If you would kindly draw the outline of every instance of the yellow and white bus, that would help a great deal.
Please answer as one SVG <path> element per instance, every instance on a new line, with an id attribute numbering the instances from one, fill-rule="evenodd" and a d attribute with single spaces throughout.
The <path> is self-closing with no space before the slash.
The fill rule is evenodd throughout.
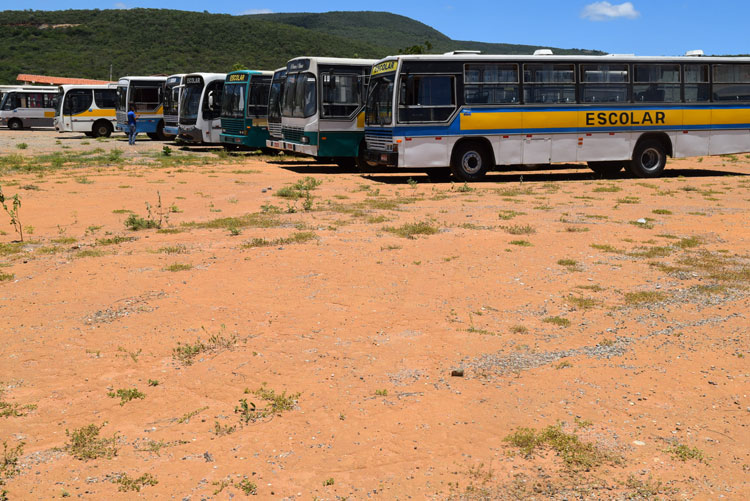
<path id="1" fill-rule="evenodd" d="M 117 123 L 116 111 L 117 87 L 115 83 L 100 85 L 60 85 L 58 94 L 57 105 L 55 111 L 55 129 L 59 132 L 82 132 L 89 137 L 109 137 Z"/>
<path id="2" fill-rule="evenodd" d="M 624 166 L 634 177 L 659 177 L 668 158 L 750 152 L 750 58 L 704 57 L 699 50 L 681 57 L 639 57 L 628 55 L 584 56 L 554 56 L 547 50 L 531 56 L 510 56 L 451 53 L 443 55 L 404 55 L 385 58 L 372 67 L 366 110 L 366 155 L 368 164 L 449 172 L 462 181 L 480 180 L 489 170 L 517 164 L 548 164 L 554 162 L 587 162 L 590 168 L 601 175 L 616 175 Z"/>
<path id="3" fill-rule="evenodd" d="M 55 106 L 58 91 L 58 87 L 20 87 L 13 89 L 6 88 L 0 104 L 0 126 L 6 126 L 13 130 L 34 127 L 50 127 L 54 125 Z"/>

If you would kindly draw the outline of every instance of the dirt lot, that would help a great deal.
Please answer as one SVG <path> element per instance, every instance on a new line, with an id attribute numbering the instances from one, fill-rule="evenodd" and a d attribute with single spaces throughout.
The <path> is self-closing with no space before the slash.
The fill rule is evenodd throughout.
<path id="1" fill-rule="evenodd" d="M 144 139 L 131 149 L 123 136 L 100 141 L 49 131 L 0 132 L 0 185 L 7 199 L 18 193 L 24 243 L 3 212 L 0 221 L 0 442 L 0 490 L 10 499 L 227 499 L 255 494 L 262 499 L 750 499 L 749 297 L 750 275 L 750 154 L 671 161 L 662 180 L 598 179 L 583 165 L 554 165 L 549 170 L 494 173 L 478 184 L 430 183 L 422 173 L 357 173 L 292 159 L 187 151 Z"/>

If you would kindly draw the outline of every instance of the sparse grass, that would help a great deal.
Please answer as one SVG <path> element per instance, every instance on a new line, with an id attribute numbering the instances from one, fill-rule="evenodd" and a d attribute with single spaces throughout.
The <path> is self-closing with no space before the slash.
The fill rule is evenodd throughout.
<path id="1" fill-rule="evenodd" d="M 414 239 L 416 235 L 430 235 L 438 233 L 439 229 L 431 224 L 430 222 L 424 221 L 423 222 L 407 223 L 399 227 L 384 227 L 383 230 L 405 238 Z"/>
<path id="2" fill-rule="evenodd" d="M 283 223 L 275 216 L 276 212 L 262 212 L 258 213 L 251 213 L 240 216 L 232 217 L 226 217 L 200 223 L 191 222 L 181 223 L 181 226 L 192 228 L 219 229 L 228 230 L 232 228 L 240 229 L 249 227 L 266 228 L 281 226 Z"/>
<path id="3" fill-rule="evenodd" d="M 325 480 L 324 479 L 323 485 L 324 487 L 334 485 L 335 481 L 333 477 L 332 477 Z"/>
<path id="4" fill-rule="evenodd" d="M 617 201 L 618 204 L 639 204 L 641 201 L 639 197 L 631 196 L 627 196 L 623 198 L 618 198 Z"/>
<path id="5" fill-rule="evenodd" d="M 0 272 L 0 282 L 11 281 L 15 279 L 15 274 L 11 273 L 8 273 Z"/>
<path id="6" fill-rule="evenodd" d="M 510 332 L 514 333 L 515 334 L 525 334 L 529 332 L 528 328 L 522 325 L 514 325 L 509 328 Z"/>
<path id="7" fill-rule="evenodd" d="M 309 192 L 317 188 L 321 183 L 323 182 L 312 177 L 308 176 L 299 180 L 293 184 L 282 188 L 275 192 L 274 195 L 280 197 L 293 200 L 297 200 L 305 197 L 309 195 Z"/>
<path id="8" fill-rule="evenodd" d="M 685 249 L 693 248 L 697 247 L 703 243 L 703 240 L 699 237 L 692 236 L 694 237 L 690 237 L 682 238 L 676 244 L 678 248 Z"/>
<path id="9" fill-rule="evenodd" d="M 96 240 L 97 245 L 105 246 L 112 245 L 117 245 L 122 243 L 131 241 L 135 240 L 135 237 L 115 236 L 114 237 L 104 238 Z"/>
<path id="10" fill-rule="evenodd" d="M 629 292 L 625 293 L 625 302 L 629 305 L 641 305 L 658 302 L 663 300 L 667 297 L 665 293 L 658 291 L 639 291 L 637 292 Z"/>
<path id="11" fill-rule="evenodd" d="M 192 264 L 178 263 L 174 263 L 170 265 L 169 265 L 164 268 L 164 271 L 174 272 L 185 271 L 191 270 L 193 268 Z"/>
<path id="12" fill-rule="evenodd" d="M 662 215 L 671 215 L 673 214 L 672 211 L 664 209 L 655 209 L 651 211 L 653 214 Z"/>
<path id="13" fill-rule="evenodd" d="M 572 367 L 572 363 L 568 361 L 562 361 L 554 367 L 556 368 L 555 369 L 559 370 L 561 369 L 568 368 Z"/>
<path id="14" fill-rule="evenodd" d="M 562 317 L 556 316 L 551 316 L 543 319 L 542 322 L 564 327 L 568 327 L 570 324 L 570 320 Z"/>
<path id="15" fill-rule="evenodd" d="M 15 476 L 20 470 L 18 463 L 23 454 L 24 442 L 19 442 L 13 447 L 9 447 L 7 442 L 3 441 L 3 452 L 0 458 L 0 501 L 7 501 L 10 499 L 7 495 L 7 491 L 3 489 L 6 480 Z"/>
<path id="16" fill-rule="evenodd" d="M 386 389 L 379 389 L 375 390 L 375 395 L 378 396 L 387 396 L 388 394 L 388 390 Z"/>
<path id="17" fill-rule="evenodd" d="M 539 431 L 529 428 L 519 428 L 513 433 L 505 437 L 504 441 L 515 447 L 518 447 L 525 456 L 531 457 L 537 449 L 548 447 L 554 450 L 563 460 L 568 467 L 575 470 L 588 470 L 596 467 L 609 458 L 606 454 L 593 444 L 581 442 L 577 436 L 573 434 L 565 433 L 560 425 L 551 425 Z"/>
<path id="18" fill-rule="evenodd" d="M 565 228 L 566 233 L 567 232 L 573 233 L 582 232 L 586 232 L 590 231 L 590 228 L 581 226 L 577 227 L 573 226 L 569 226 Z"/>
<path id="19" fill-rule="evenodd" d="M 533 234 L 537 232 L 534 228 L 527 224 L 528 225 L 520 225 L 500 226 L 503 230 L 510 234 L 515 235 L 524 235 Z"/>
<path id="20" fill-rule="evenodd" d="M 267 240 L 264 238 L 255 238 L 248 242 L 242 244 L 241 248 L 248 248 L 272 246 L 284 245 L 296 243 L 303 243 L 312 240 L 317 240 L 318 236 L 314 232 L 308 231 L 294 232 L 290 237 L 273 239 L 274 240 Z"/>
<path id="21" fill-rule="evenodd" d="M 120 406 L 124 406 L 126 402 L 127 403 L 135 399 L 145 399 L 146 395 L 138 390 L 137 388 L 121 388 L 114 392 L 108 392 L 107 395 L 111 398 L 120 398 Z"/>
<path id="22" fill-rule="evenodd" d="M 580 267 L 579 263 L 575 260 L 571 259 L 561 259 L 557 261 L 557 264 L 566 267 L 570 271 L 580 271 Z"/>
<path id="23" fill-rule="evenodd" d="M 608 185 L 604 186 L 599 186 L 593 189 L 593 192 L 602 193 L 613 193 L 622 191 L 622 188 L 619 187 L 614 185 Z"/>
<path id="24" fill-rule="evenodd" d="M 29 411 L 35 410 L 38 406 L 35 404 L 28 404 L 22 405 L 15 403 L 11 403 L 0 400 L 0 418 L 17 417 L 21 417 L 27 415 Z M 0 389 L 0 399 L 2 396 L 4 390 Z"/>
<path id="25" fill-rule="evenodd" d="M 199 354 L 209 352 L 216 352 L 227 349 L 231 349 L 238 341 L 236 334 L 229 336 L 225 335 L 225 327 L 222 323 L 219 333 L 210 335 L 208 339 L 205 343 L 198 338 L 194 344 L 183 344 L 178 342 L 177 347 L 173 348 L 173 358 L 185 365 L 191 365 Z M 205 328 L 201 327 L 203 331 L 207 333 Z"/>
<path id="26" fill-rule="evenodd" d="M 254 391 L 245 390 L 245 393 L 253 394 L 267 404 L 261 408 L 257 407 L 253 402 L 248 403 L 246 399 L 240 399 L 239 405 L 235 407 L 235 413 L 240 415 L 240 421 L 245 424 L 253 422 L 277 415 L 281 415 L 284 412 L 293 410 L 301 394 L 297 393 L 287 395 L 285 390 L 280 394 L 276 393 L 275 390 L 267 389 L 264 383 L 261 387 Z"/>
<path id="27" fill-rule="evenodd" d="M 624 254 L 625 252 L 624 250 L 618 249 L 613 246 L 609 244 L 598 244 L 592 243 L 594 244 L 590 244 L 590 247 L 607 253 Z"/>
<path id="28" fill-rule="evenodd" d="M 141 488 L 145 486 L 153 486 L 158 484 L 158 480 L 152 475 L 148 473 L 145 473 L 137 478 L 132 478 L 125 474 L 124 474 L 114 482 L 119 484 L 118 491 L 123 492 L 129 492 L 131 491 L 140 492 Z"/>
<path id="29" fill-rule="evenodd" d="M 177 421 L 178 424 L 189 423 L 190 419 L 191 419 L 199 414 L 204 411 L 208 409 L 208 408 L 209 407 L 205 406 L 189 412 L 180 417 Z"/>
<path id="30" fill-rule="evenodd" d="M 157 221 L 153 219 L 147 218 L 142 217 L 135 214 L 130 214 L 124 223 L 127 228 L 133 231 L 137 231 L 147 229 L 161 228 L 161 224 Z"/>
<path id="31" fill-rule="evenodd" d="M 65 435 L 69 437 L 69 441 L 65 448 L 65 450 L 78 460 L 85 460 L 103 458 L 109 459 L 113 457 L 117 454 L 116 439 L 116 435 L 110 438 L 99 438 L 100 430 L 107 424 L 105 423 L 100 426 L 93 424 L 74 430 L 72 433 L 67 430 Z"/>
<path id="32" fill-rule="evenodd" d="M 587 298 L 580 296 L 570 295 L 567 297 L 567 301 L 572 304 L 581 309 L 591 309 L 601 305 L 601 302 L 595 299 L 591 298 Z"/>
<path id="33" fill-rule="evenodd" d="M 640 247 L 632 251 L 627 253 L 628 256 L 639 258 L 650 258 L 665 257 L 671 255 L 674 249 L 668 246 L 653 246 L 651 247 Z"/>
<path id="34" fill-rule="evenodd" d="M 257 495 L 257 485 L 251 481 L 247 478 L 244 478 L 236 484 L 239 489 L 247 496 L 250 495 Z"/>
<path id="35" fill-rule="evenodd" d="M 513 240 L 509 242 L 510 245 L 514 245 L 518 246 L 527 247 L 533 246 L 534 245 L 530 242 L 525 240 Z"/>
<path id="36" fill-rule="evenodd" d="M 100 257 L 102 256 L 106 253 L 102 251 L 97 249 L 83 249 L 85 250 L 78 251 L 75 255 L 76 258 L 95 257 Z"/>
<path id="37" fill-rule="evenodd" d="M 609 347 L 614 346 L 615 343 L 616 342 L 610 339 L 606 338 L 604 339 L 598 343 L 598 346 L 605 347 Z"/>
<path id="38" fill-rule="evenodd" d="M 645 480 L 638 478 L 633 475 L 629 475 L 625 483 L 625 487 L 631 491 L 627 499 L 649 500 L 653 499 L 656 500 L 662 498 L 658 497 L 662 494 L 670 494 L 674 493 L 674 489 L 666 488 L 661 481 L 653 479 L 651 475 Z"/>
<path id="39" fill-rule="evenodd" d="M 214 430 L 213 428 L 212 433 L 218 437 L 228 435 L 236 431 L 236 425 L 222 425 L 217 421 L 215 421 Z"/>
<path id="40" fill-rule="evenodd" d="M 159 248 L 157 252 L 166 254 L 170 255 L 175 254 L 184 254 L 188 253 L 187 247 L 183 244 L 178 244 L 173 246 L 168 246 Z"/>
<path id="41" fill-rule="evenodd" d="M 706 462 L 705 456 L 703 452 L 695 446 L 691 448 L 683 444 L 676 444 L 667 450 L 672 456 L 682 461 L 692 460 L 696 460 L 699 462 Z"/>
<path id="42" fill-rule="evenodd" d="M 577 289 L 588 290 L 594 292 L 600 292 L 604 290 L 604 288 L 603 288 L 597 284 L 588 284 L 586 285 L 580 285 L 576 286 Z"/>

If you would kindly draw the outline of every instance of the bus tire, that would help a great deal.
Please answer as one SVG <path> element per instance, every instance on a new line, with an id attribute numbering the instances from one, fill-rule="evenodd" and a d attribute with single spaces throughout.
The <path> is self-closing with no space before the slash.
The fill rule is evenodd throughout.
<path id="1" fill-rule="evenodd" d="M 95 122 L 92 128 L 93 137 L 110 137 L 113 130 L 110 122 L 104 120 L 100 120 Z"/>
<path id="2" fill-rule="evenodd" d="M 653 178 L 661 176 L 666 164 L 667 153 L 662 143 L 656 140 L 650 139 L 646 139 L 636 144 L 632 159 L 627 165 L 628 170 L 634 177 L 643 178 Z"/>
<path id="3" fill-rule="evenodd" d="M 8 123 L 8 128 L 11 130 L 18 131 L 16 130 L 21 130 L 23 127 L 21 120 L 17 119 L 10 119 Z"/>
<path id="4" fill-rule="evenodd" d="M 152 140 L 157 140 L 158 138 L 158 137 L 157 133 L 152 133 L 148 132 L 150 133 L 146 133 L 147 137 L 148 137 Z"/>
<path id="5" fill-rule="evenodd" d="M 456 178 L 462 181 L 477 181 L 482 179 L 490 168 L 490 156 L 487 152 L 485 146 L 481 143 L 477 141 L 466 141 L 461 143 L 454 149 L 450 167 L 453 174 Z"/>
<path id="6" fill-rule="evenodd" d="M 595 173 L 604 178 L 609 178 L 616 177 L 623 168 L 625 163 L 618 161 L 600 161 L 598 162 L 588 162 L 588 167 Z"/>
<path id="7" fill-rule="evenodd" d="M 451 169 L 449 168 L 439 167 L 437 168 L 431 168 L 425 169 L 425 173 L 428 175 L 429 181 L 434 183 L 447 182 L 451 179 Z"/>

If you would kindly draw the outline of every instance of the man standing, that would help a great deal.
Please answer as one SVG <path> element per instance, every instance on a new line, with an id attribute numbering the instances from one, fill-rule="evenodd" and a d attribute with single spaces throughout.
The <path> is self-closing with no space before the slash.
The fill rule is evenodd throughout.
<path id="1" fill-rule="evenodd" d="M 136 115 L 132 104 L 127 114 L 129 130 L 129 145 L 135 145 L 135 139 L 137 134 L 136 129 Z"/>

